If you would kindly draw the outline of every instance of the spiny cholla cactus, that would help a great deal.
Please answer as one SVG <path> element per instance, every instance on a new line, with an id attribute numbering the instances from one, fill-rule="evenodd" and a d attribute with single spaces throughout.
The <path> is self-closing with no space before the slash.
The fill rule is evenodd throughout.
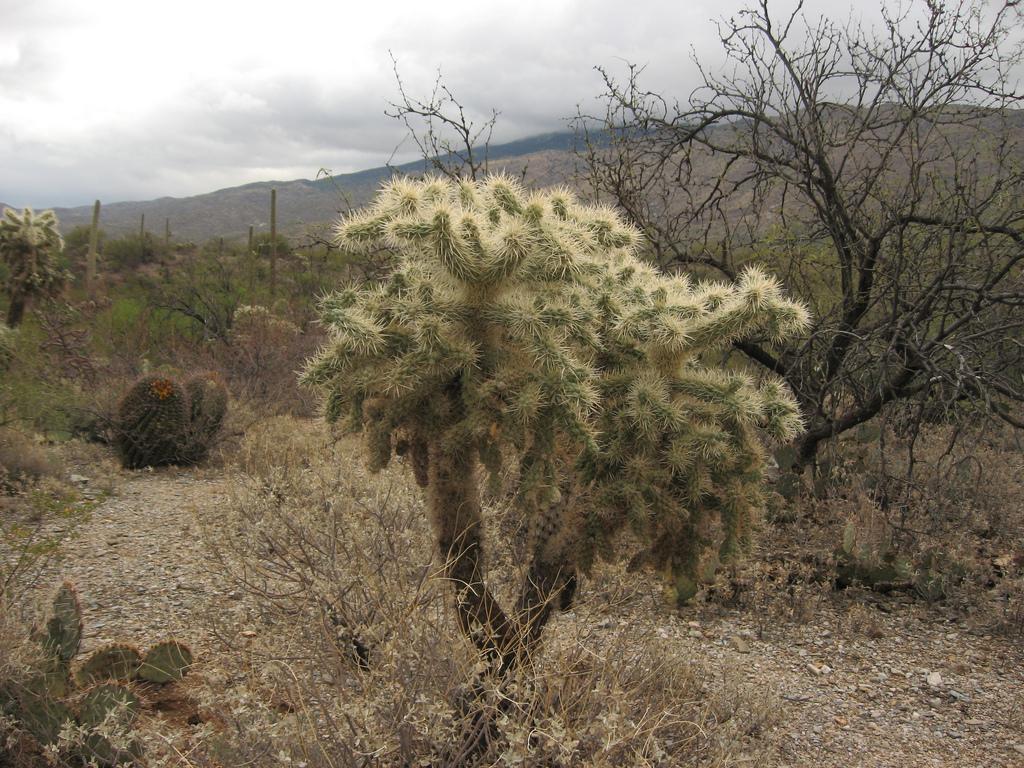
<path id="1" fill-rule="evenodd" d="M 758 432 L 786 440 L 801 428 L 792 396 L 777 379 L 758 383 L 743 373 L 706 368 L 699 356 L 755 331 L 781 340 L 803 329 L 808 318 L 802 306 L 784 299 L 775 280 L 749 269 L 735 285 L 700 283 L 660 274 L 636 258 L 642 236 L 613 210 L 581 205 L 567 189 L 528 194 L 505 176 L 478 182 L 394 180 L 386 186 L 370 209 L 339 224 L 338 243 L 351 250 L 389 245 L 398 253 L 395 269 L 382 285 L 346 288 L 322 300 L 321 313 L 332 339 L 307 366 L 303 381 L 324 391 L 327 419 L 365 430 L 372 468 L 384 467 L 395 452 L 408 455 L 420 486 L 424 486 L 448 577 L 455 582 L 462 629 L 507 670 L 537 638 L 557 594 L 565 599 L 575 584 L 575 572 L 611 550 L 616 534 L 629 524 L 651 543 L 650 561 L 662 566 L 685 593 L 715 516 L 724 522 L 723 554 L 731 554 L 746 541 L 752 511 L 758 506 L 763 455 Z M 510 458 L 518 462 L 517 507 L 532 525 L 532 563 L 515 612 L 505 612 L 485 585 L 477 464 L 496 475 Z"/>
<path id="2" fill-rule="evenodd" d="M 12 209 L 5 209 L 0 222 L 0 256 L 8 267 L 7 291 L 9 299 L 7 325 L 13 327 L 19 324 L 23 316 L 27 299 L 32 296 L 51 293 L 60 287 L 67 278 L 67 273 L 57 265 L 57 256 L 63 248 L 63 240 L 59 234 L 57 217 L 51 209 L 37 214 L 26 207 L 20 215 Z"/>

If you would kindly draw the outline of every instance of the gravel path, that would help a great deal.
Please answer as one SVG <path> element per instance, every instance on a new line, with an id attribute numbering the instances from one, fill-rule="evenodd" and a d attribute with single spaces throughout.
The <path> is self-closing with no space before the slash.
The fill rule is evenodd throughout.
<path id="1" fill-rule="evenodd" d="M 982 766 L 1009 768 L 1024 766 L 1024 644 L 1018 639 L 973 634 L 919 604 L 885 599 L 859 609 L 869 629 L 851 628 L 849 607 L 837 598 L 823 601 L 804 624 L 772 622 L 758 606 L 730 612 L 707 608 L 656 619 L 661 638 L 682 647 L 684 655 L 708 666 L 716 682 L 740 679 L 752 690 L 763 692 L 773 711 L 767 736 L 775 746 L 775 766 L 851 767 Z M 229 479 L 214 471 L 167 470 L 122 475 L 115 494 L 97 508 L 78 536 L 65 546 L 65 559 L 41 584 L 52 584 L 66 576 L 78 586 L 85 614 L 84 651 L 114 640 L 147 645 L 170 634 L 201 650 L 214 646 L 203 617 L 212 606 L 237 604 L 238 595 L 219 585 L 207 565 L 193 520 L 196 512 L 213 516 L 228 497 Z M 631 617 L 612 615 L 608 626 Z"/>
<path id="2" fill-rule="evenodd" d="M 206 567 L 194 520 L 197 507 L 208 513 L 227 501 L 227 482 L 223 476 L 174 469 L 123 475 L 115 494 L 93 510 L 91 518 L 63 548 L 63 560 L 39 583 L 48 587 L 65 578 L 74 582 L 82 602 L 84 622 L 83 653 L 110 642 L 130 642 L 144 647 L 170 635 L 199 649 L 210 646 L 203 616 L 211 605 L 230 599 Z"/>

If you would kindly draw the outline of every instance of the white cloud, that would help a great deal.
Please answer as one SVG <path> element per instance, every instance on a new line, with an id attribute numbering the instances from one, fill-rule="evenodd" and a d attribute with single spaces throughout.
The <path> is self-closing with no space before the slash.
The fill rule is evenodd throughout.
<path id="1" fill-rule="evenodd" d="M 502 112 L 495 137 L 499 142 L 563 126 L 579 104 L 589 107 L 602 88 L 595 64 L 621 72 L 625 60 L 647 65 L 645 81 L 654 89 L 684 96 L 695 83 L 690 47 L 708 62 L 718 55 L 717 35 L 709 20 L 734 10 L 742 1 L 687 3 L 676 0 L 474 0 L 357 2 L 202 0 L 140 3 L 136 0 L 35 0 L 18 3 L 8 1 L 0 33 L 0 200 L 13 204 L 58 205 L 191 194 L 267 178 L 313 177 L 322 165 L 343 172 L 384 164 L 404 135 L 401 125 L 383 115 L 388 101 L 397 97 L 389 50 L 396 56 L 409 94 L 426 96 L 440 67 L 444 79 L 478 121 L 494 108 Z M 849 8 L 845 0 L 811 0 L 806 10 L 811 16 L 831 7 Z"/>

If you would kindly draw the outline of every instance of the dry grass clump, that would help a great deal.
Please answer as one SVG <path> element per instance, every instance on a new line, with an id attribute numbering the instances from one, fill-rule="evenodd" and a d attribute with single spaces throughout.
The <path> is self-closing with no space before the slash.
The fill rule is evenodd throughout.
<path id="1" fill-rule="evenodd" d="M 0 491 L 10 491 L 19 485 L 57 474 L 59 466 L 33 438 L 30 434 L 13 427 L 0 427 Z"/>
<path id="2" fill-rule="evenodd" d="M 654 605 L 649 584 L 611 567 L 581 585 L 581 602 L 555 622 L 538 655 L 515 674 L 500 680 L 482 675 L 478 657 L 454 622 L 449 584 L 444 584 L 418 491 L 407 471 L 397 465 L 375 477 L 365 472 L 355 440 L 334 440 L 323 426 L 280 417 L 250 431 L 237 454 L 244 473 L 225 516 L 201 521 L 217 567 L 247 595 L 234 613 L 215 620 L 230 678 L 238 683 L 228 694 L 211 694 L 210 708 L 222 711 L 222 725 L 203 736 L 207 754 L 230 755 L 234 749 L 254 764 L 453 766 L 472 765 L 650 766 L 724 764 L 738 751 L 758 752 L 770 707 L 734 687 L 724 693 L 658 629 L 674 620 Z M 500 590 L 510 590 L 517 570 L 506 546 L 496 554 Z"/>

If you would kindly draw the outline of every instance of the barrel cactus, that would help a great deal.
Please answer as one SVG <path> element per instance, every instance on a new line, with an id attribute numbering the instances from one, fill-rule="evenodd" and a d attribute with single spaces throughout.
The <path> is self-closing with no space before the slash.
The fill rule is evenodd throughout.
<path id="1" fill-rule="evenodd" d="M 446 575 L 454 584 L 459 625 L 499 670 L 509 670 L 527 657 L 555 605 L 569 605 L 578 571 L 613 553 L 618 534 L 629 527 L 649 544 L 645 561 L 666 576 L 681 600 L 691 594 L 702 552 L 712 543 L 712 524 L 720 520 L 722 556 L 734 556 L 748 542 L 752 518 L 761 501 L 762 438 L 789 439 L 802 427 L 791 392 L 777 379 L 756 380 L 740 372 L 710 367 L 701 357 L 752 333 L 780 340 L 801 332 L 808 320 L 803 306 L 784 297 L 777 282 L 753 268 L 733 284 L 706 283 L 660 273 L 638 259 L 643 237 L 613 210 L 581 204 L 568 190 L 526 192 L 507 176 L 478 181 L 390 181 L 369 209 L 338 224 L 338 243 L 349 251 L 388 246 L 398 254 L 393 271 L 380 285 L 346 287 L 322 300 L 321 316 L 332 337 L 304 371 L 304 381 L 322 391 L 327 418 L 365 432 L 371 468 L 385 467 L 397 451 L 408 458 L 426 497 Z M 515 606 L 503 608 L 486 584 L 479 470 L 497 474 L 509 460 L 517 467 L 516 509 L 530 525 L 532 549 L 529 571 Z"/>
<path id="2" fill-rule="evenodd" d="M 188 393 L 173 379 L 163 374 L 151 374 L 142 377 L 132 385 L 119 404 L 115 426 L 117 443 L 124 467 L 134 469 L 150 466 L 160 466 L 182 462 L 188 454 L 190 413 Z"/>
<path id="3" fill-rule="evenodd" d="M 205 458 L 211 445 L 221 428 L 228 409 L 228 392 L 223 380 L 219 375 L 213 372 L 206 372 L 189 377 L 183 385 L 189 399 L 190 442 L 189 459 L 193 461 L 200 461 Z"/>
<path id="4" fill-rule="evenodd" d="M 203 460 L 222 425 L 228 406 L 227 390 L 221 378 L 215 373 L 207 372 L 190 377 L 183 386 L 165 374 L 149 374 L 135 382 L 119 403 L 115 426 L 117 444 L 125 467 L 130 469 L 175 464 L 188 465 Z"/>

